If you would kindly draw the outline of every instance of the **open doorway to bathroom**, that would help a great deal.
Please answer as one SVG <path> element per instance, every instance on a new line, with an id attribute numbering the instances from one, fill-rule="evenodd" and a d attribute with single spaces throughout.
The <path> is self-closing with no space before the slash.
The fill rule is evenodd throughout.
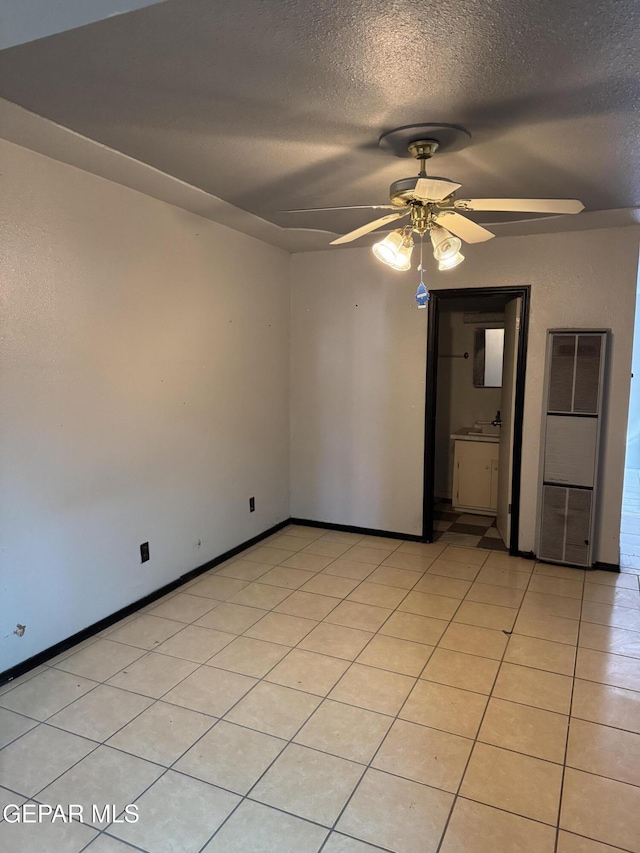
<path id="1" fill-rule="evenodd" d="M 529 287 L 512 288 L 478 288 L 432 291 L 429 303 L 425 435 L 423 535 L 426 540 L 488 548 L 518 553 L 519 504 Z"/>
<path id="2" fill-rule="evenodd" d="M 636 303 L 629 409 L 627 436 L 620 542 L 620 568 L 640 570 L 640 283 Z"/>

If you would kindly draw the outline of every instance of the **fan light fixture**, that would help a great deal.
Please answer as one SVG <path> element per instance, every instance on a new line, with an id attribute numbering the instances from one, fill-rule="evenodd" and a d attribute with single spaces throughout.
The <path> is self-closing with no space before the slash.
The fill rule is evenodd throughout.
<path id="1" fill-rule="evenodd" d="M 405 271 L 410 269 L 411 263 L 411 257 L 413 246 L 413 240 L 410 233 L 407 234 L 404 229 L 398 229 L 387 236 L 373 246 L 373 252 L 378 259 L 389 266 L 399 271 Z"/>
<path id="2" fill-rule="evenodd" d="M 585 207 L 578 199 L 554 198 L 549 199 L 511 198 L 460 199 L 455 196 L 462 185 L 449 179 L 427 175 L 426 164 L 440 150 L 460 150 L 471 138 L 470 132 L 459 126 L 451 124 L 422 123 L 399 127 L 384 133 L 378 141 L 379 147 L 400 157 L 409 155 L 417 160 L 419 167 L 418 176 L 402 178 L 394 181 L 389 188 L 389 201 L 381 204 L 299 209 L 283 211 L 287 213 L 298 213 L 366 209 L 392 211 L 332 240 L 331 245 L 345 244 L 408 216 L 410 224 L 392 232 L 373 246 L 373 252 L 379 260 L 398 271 L 409 270 L 413 243 L 412 233 L 420 236 L 420 266 L 421 278 L 416 297 L 417 307 L 424 307 L 430 297 L 422 279 L 422 240 L 429 233 L 438 270 L 443 271 L 455 268 L 465 260 L 461 250 L 462 243 L 482 243 L 496 236 L 489 230 L 464 214 L 478 212 L 534 213 L 548 215 L 579 214 Z"/>
<path id="3" fill-rule="evenodd" d="M 458 251 L 456 254 L 449 258 L 445 259 L 439 261 L 438 266 L 439 271 L 451 269 L 459 265 L 464 260 L 464 256 Z"/>
<path id="4" fill-rule="evenodd" d="M 430 237 L 433 247 L 433 252 L 435 259 L 441 263 L 445 263 L 453 259 L 460 254 L 461 240 L 453 235 L 446 229 L 442 226 L 435 224 L 430 228 Z M 451 264 L 444 267 L 454 266 L 456 264 Z M 461 254 L 459 260 L 463 260 Z"/>

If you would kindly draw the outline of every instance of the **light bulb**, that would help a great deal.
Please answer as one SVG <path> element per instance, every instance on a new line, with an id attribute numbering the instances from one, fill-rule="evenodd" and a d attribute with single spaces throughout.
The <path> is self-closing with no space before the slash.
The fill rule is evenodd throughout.
<path id="1" fill-rule="evenodd" d="M 459 265 L 464 260 L 464 256 L 458 251 L 454 256 L 449 258 L 440 260 L 438 265 L 438 269 L 442 271 L 443 270 L 451 269 Z"/>
<path id="2" fill-rule="evenodd" d="M 379 260 L 388 265 L 394 266 L 398 251 L 402 246 L 404 240 L 402 230 L 399 230 L 387 235 L 384 239 L 377 243 L 372 247 L 375 255 Z"/>
<path id="3" fill-rule="evenodd" d="M 461 247 L 461 243 L 460 239 L 454 236 L 446 229 L 439 225 L 435 225 L 431 228 L 430 237 L 434 251 L 434 257 L 440 262 L 446 261 L 455 257 L 459 252 Z"/>
<path id="4" fill-rule="evenodd" d="M 395 260 L 392 265 L 394 269 L 401 271 L 409 270 L 411 266 L 411 256 L 413 248 L 413 241 L 409 239 L 408 241 L 406 240 L 396 253 Z"/>

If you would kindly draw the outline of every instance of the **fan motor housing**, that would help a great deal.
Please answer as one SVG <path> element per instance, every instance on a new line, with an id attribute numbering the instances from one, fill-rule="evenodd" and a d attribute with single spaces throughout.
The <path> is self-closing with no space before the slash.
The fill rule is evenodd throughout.
<path id="1" fill-rule="evenodd" d="M 423 203 L 414 199 L 414 192 L 419 176 L 401 179 L 392 183 L 389 189 L 390 203 L 398 207 L 404 207 L 409 203 Z M 437 176 L 429 176 L 434 178 Z"/>

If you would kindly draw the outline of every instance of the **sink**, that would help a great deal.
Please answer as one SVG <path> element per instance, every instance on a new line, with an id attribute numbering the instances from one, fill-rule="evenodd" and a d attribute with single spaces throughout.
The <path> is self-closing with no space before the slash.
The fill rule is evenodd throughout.
<path id="1" fill-rule="evenodd" d="M 500 426 L 495 426 L 491 424 L 486 425 L 482 425 L 481 429 L 481 433 L 485 435 L 500 436 Z"/>

